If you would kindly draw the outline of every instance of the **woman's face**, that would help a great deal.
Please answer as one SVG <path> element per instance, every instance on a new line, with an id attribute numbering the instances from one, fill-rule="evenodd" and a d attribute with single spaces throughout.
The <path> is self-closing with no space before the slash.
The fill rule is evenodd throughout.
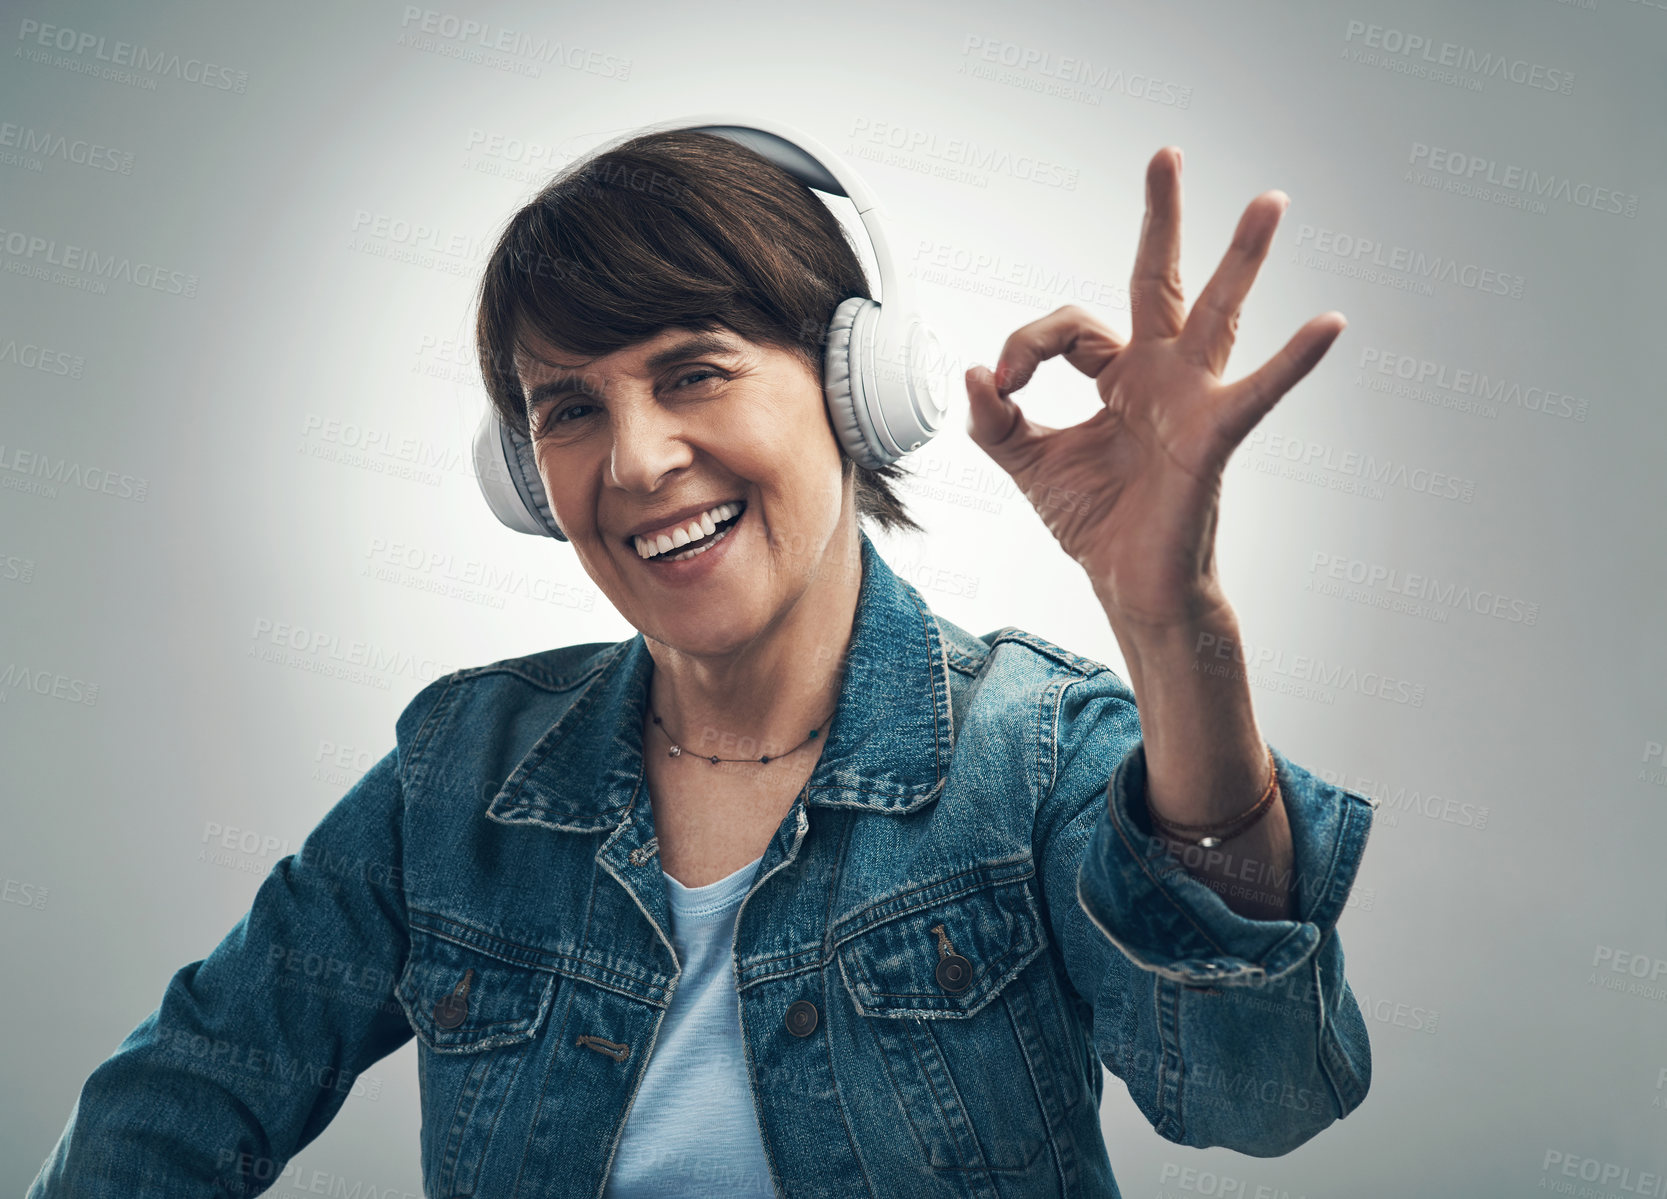
<path id="1" fill-rule="evenodd" d="M 840 450 L 828 419 L 819 376 L 789 351 L 754 343 L 724 328 L 710 333 L 670 327 L 649 339 L 584 363 L 539 347 L 547 362 L 518 357 L 517 370 L 526 395 L 536 460 L 556 521 L 575 549 L 588 575 L 632 625 L 653 639 L 697 655 L 735 651 L 773 626 L 817 579 L 829 580 L 854 534 L 854 487 L 842 478 Z M 672 550 L 643 558 L 637 535 L 652 537 L 670 536 Z M 686 543 L 670 530 L 691 527 L 703 535 Z M 739 519 L 710 509 L 740 504 Z"/>

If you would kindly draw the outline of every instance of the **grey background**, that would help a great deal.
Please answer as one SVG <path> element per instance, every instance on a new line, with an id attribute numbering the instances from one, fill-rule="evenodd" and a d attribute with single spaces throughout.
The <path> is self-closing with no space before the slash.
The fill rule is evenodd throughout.
<path id="1" fill-rule="evenodd" d="M 469 18 L 573 47 L 597 66 L 471 61 L 393 2 L 295 13 L 281 6 L 10 4 L 0 94 L 0 884 L 0 939 L 11 983 L 1 1053 L 0 1190 L 23 1191 L 60 1131 L 83 1079 L 155 1005 L 172 970 L 207 953 L 247 908 L 263 876 L 391 742 L 393 717 L 435 673 L 562 644 L 631 635 L 563 546 L 503 530 L 476 494 L 466 443 L 485 398 L 469 364 L 470 300 L 490 238 L 555 167 L 631 126 L 718 108 L 788 120 L 853 158 L 890 210 L 897 251 L 954 360 L 992 364 L 1011 329 L 1075 300 L 1123 329 L 1147 158 L 1166 143 L 1186 151 L 1183 278 L 1196 296 L 1252 196 L 1276 186 L 1293 198 L 1246 309 L 1228 378 L 1254 370 L 1309 316 L 1339 308 L 1350 327 L 1234 458 L 1224 493 L 1220 566 L 1251 646 L 1270 655 L 1254 692 L 1264 734 L 1292 758 L 1383 801 L 1342 936 L 1374 1042 L 1374 1085 L 1362 1109 L 1284 1159 L 1182 1149 L 1159 1139 L 1108 1077 L 1103 1129 L 1127 1195 L 1205 1194 L 1233 1179 L 1248 1196 L 1510 1195 L 1581 1186 L 1557 1161 L 1667 1173 L 1667 765 L 1663 765 L 1663 414 L 1656 369 L 1667 186 L 1667 6 L 1621 1 L 1442 4 L 1365 4 L 841 5 L 837 7 L 470 4 Z M 911 505 L 930 535 L 877 541 L 945 616 L 979 632 L 1013 623 L 1120 668 L 1116 642 L 1081 573 L 966 432 L 958 380 L 949 427 L 915 456 Z M 273 1193 L 320 1185 L 420 1194 L 414 1050 L 387 1058 Z M 1635 197 L 1630 217 L 1553 196 L 1525 207 L 1421 185 L 1408 174 L 1419 143 Z M 60 53 L 19 36 L 31 20 L 224 67 L 232 90 L 154 71 L 135 84 L 99 77 L 96 51 Z M 1573 75 L 1568 95 L 1473 69 L 1440 81 L 1407 72 L 1417 57 L 1371 49 L 1367 25 Z M 1421 614 L 1389 610 L 1382 585 L 1350 597 L 1323 592 L 1333 560 L 1507 596 L 1505 618 L 1435 601 Z M 1520 279 L 1517 298 L 1403 271 L 1365 280 L 1317 243 L 1339 234 Z M 1367 386 L 1385 352 L 1508 382 L 1493 410 L 1464 410 L 1450 387 L 1411 397 Z M 1289 470 L 1290 449 L 1338 462 L 1353 452 L 1464 480 L 1468 503 L 1393 483 L 1361 495 L 1344 469 Z M 191 297 L 49 266 L 21 234 L 196 278 Z M 1055 361 L 1019 397 L 1033 418 L 1062 425 L 1092 412 L 1092 385 Z M 1304 692 L 1298 658 L 1402 679 L 1421 704 L 1385 702 L 1345 683 Z M 1573 398 L 1585 418 L 1529 410 L 1530 386 Z M 375 235 L 379 219 L 438 231 L 425 245 Z M 387 668 L 327 674 L 358 642 Z M 326 640 L 313 652 L 273 645 L 282 625 Z M 1062 55 L 1086 77 L 1061 91 Z M 443 590 L 490 567 L 496 582 Z"/>

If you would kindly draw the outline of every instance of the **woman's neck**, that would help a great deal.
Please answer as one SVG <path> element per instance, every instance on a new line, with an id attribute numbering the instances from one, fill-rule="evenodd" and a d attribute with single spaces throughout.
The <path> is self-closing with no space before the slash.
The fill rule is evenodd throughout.
<path id="1" fill-rule="evenodd" d="M 861 579 L 860 543 L 854 533 L 839 549 L 831 547 L 799 599 L 783 613 L 780 620 L 734 652 L 720 656 L 693 655 L 654 640 L 647 641 L 654 664 L 648 702 L 661 719 L 657 753 L 674 740 L 689 754 L 732 759 L 784 755 L 802 743 L 813 727 L 824 741 L 844 675 L 845 657 L 852 634 Z M 653 728 L 652 715 L 645 714 L 645 738 Z"/>

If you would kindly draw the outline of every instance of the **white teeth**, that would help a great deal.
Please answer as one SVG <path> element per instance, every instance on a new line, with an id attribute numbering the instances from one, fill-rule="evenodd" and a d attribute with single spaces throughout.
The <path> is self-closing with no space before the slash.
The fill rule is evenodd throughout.
<path id="1" fill-rule="evenodd" d="M 741 511 L 741 505 L 732 502 L 719 505 L 701 514 L 684 527 L 675 529 L 670 535 L 660 535 L 652 542 L 638 535 L 633 540 L 639 556 L 645 559 L 664 554 L 710 536 L 716 531 L 716 524 L 734 516 Z"/>

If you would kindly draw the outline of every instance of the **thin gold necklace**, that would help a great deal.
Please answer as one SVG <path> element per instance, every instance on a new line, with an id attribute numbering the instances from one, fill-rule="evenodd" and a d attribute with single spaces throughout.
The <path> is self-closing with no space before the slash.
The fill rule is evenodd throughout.
<path id="1" fill-rule="evenodd" d="M 763 755 L 757 758 L 743 758 L 731 759 L 708 755 L 689 755 L 703 757 L 712 764 L 723 762 L 741 762 L 763 764 L 787 756 L 819 736 L 821 728 L 812 728 L 805 739 L 791 749 L 774 757 Z M 668 752 L 669 757 L 683 756 L 686 751 L 672 736 L 650 703 L 649 708 L 653 722 L 667 737 L 671 743 Z M 830 712 L 822 727 L 826 728 L 834 713 Z"/>

